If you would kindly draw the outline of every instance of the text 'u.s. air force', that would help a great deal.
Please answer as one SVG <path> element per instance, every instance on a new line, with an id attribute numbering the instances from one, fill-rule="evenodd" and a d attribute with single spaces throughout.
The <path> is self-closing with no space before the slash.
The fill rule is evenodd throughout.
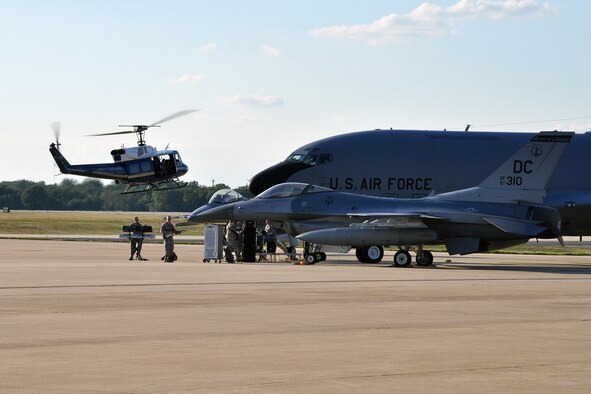
<path id="1" fill-rule="evenodd" d="M 432 190 L 431 186 L 432 178 L 401 177 L 395 178 L 366 177 L 356 178 L 349 177 L 345 178 L 331 177 L 329 187 L 335 190 L 358 191 L 368 190 L 387 191 L 430 191 Z"/>

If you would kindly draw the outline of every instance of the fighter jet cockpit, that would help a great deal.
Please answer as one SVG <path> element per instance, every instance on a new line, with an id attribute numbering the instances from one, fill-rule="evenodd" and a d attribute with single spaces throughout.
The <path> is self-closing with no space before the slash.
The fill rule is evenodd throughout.
<path id="1" fill-rule="evenodd" d="M 238 201 L 247 200 L 241 194 L 232 189 L 221 189 L 214 193 L 210 199 L 207 205 L 219 205 L 237 202 Z"/>
<path id="2" fill-rule="evenodd" d="M 323 192 L 330 192 L 333 190 L 328 188 L 316 185 L 301 183 L 289 182 L 273 186 L 257 196 L 256 198 L 263 199 L 280 198 L 293 197 L 308 194 Z"/>

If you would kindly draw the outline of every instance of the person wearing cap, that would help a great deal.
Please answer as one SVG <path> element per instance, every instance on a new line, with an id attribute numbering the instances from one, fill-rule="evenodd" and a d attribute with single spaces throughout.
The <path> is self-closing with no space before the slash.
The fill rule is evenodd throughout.
<path id="1" fill-rule="evenodd" d="M 183 231 L 176 230 L 174 226 L 171 222 L 172 218 L 171 216 L 166 216 L 166 220 L 161 226 L 160 231 L 163 235 L 165 250 L 165 255 L 160 259 L 166 262 L 171 262 L 176 261 L 177 257 L 174 251 L 174 242 L 173 238 L 175 234 L 179 234 Z"/>

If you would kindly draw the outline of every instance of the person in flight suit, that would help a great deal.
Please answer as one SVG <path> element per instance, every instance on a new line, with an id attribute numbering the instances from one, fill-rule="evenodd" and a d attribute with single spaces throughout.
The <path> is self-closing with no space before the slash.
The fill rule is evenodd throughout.
<path id="1" fill-rule="evenodd" d="M 139 218 L 136 216 L 133 221 L 129 226 L 131 231 L 130 241 L 131 255 L 129 260 L 133 260 L 135 254 L 138 261 L 146 260 L 141 256 L 141 252 L 143 241 L 143 234 L 142 230 L 143 226 L 139 222 Z"/>
<path id="2" fill-rule="evenodd" d="M 174 242 L 173 238 L 175 234 L 179 234 L 183 231 L 176 230 L 174 226 L 171 222 L 172 218 L 171 216 L 167 216 L 165 222 L 161 226 L 160 231 L 163 235 L 165 248 L 165 255 L 160 259 L 168 263 L 175 261 L 177 257 L 174 251 Z"/>

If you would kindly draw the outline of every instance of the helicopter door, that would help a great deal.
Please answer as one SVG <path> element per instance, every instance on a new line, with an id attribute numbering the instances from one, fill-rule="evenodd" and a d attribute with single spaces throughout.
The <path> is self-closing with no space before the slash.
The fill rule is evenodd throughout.
<path id="1" fill-rule="evenodd" d="M 173 155 L 162 155 L 154 158 L 154 166 L 155 176 L 160 177 L 171 177 L 175 175 L 177 171 L 176 166 Z"/>
<path id="2" fill-rule="evenodd" d="M 167 171 L 167 175 L 170 176 L 174 176 L 176 173 L 176 166 L 174 158 L 172 154 L 170 154 L 169 156 L 168 154 L 168 159 L 166 161 Z"/>
<path id="3" fill-rule="evenodd" d="M 158 156 L 154 156 L 152 160 L 153 160 L 153 164 L 154 172 L 155 177 L 159 177 L 162 175 L 161 162 L 160 158 Z"/>

